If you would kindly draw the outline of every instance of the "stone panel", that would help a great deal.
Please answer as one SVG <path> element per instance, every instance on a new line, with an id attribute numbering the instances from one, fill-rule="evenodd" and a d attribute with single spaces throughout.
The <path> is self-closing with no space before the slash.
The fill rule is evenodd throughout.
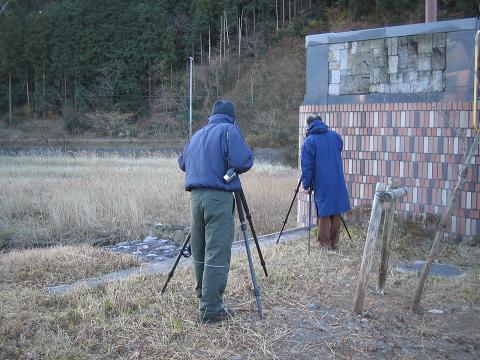
<path id="1" fill-rule="evenodd" d="M 421 93 L 429 91 L 442 92 L 445 88 L 446 48 L 447 38 L 445 33 L 437 33 L 405 36 L 394 38 L 365 40 L 334 44 L 330 44 L 328 54 L 329 84 L 340 84 L 339 88 L 335 86 L 329 87 L 329 95 L 349 95 L 366 94 L 370 91 L 377 93 L 403 94 L 408 92 Z M 432 75 L 435 70 L 435 79 Z M 367 75 L 369 79 L 367 85 Z"/>

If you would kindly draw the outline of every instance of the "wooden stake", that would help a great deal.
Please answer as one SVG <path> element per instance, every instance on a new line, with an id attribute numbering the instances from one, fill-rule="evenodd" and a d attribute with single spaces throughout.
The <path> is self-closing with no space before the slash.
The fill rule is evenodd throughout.
<path id="1" fill-rule="evenodd" d="M 462 169 L 459 175 L 457 183 L 454 189 L 446 212 L 443 216 L 441 220 L 435 236 L 433 244 L 424 266 L 418 282 L 414 297 L 410 309 L 412 311 L 418 311 L 420 307 L 419 306 L 425 283 L 429 274 L 432 261 L 436 256 L 440 248 L 442 234 L 446 228 L 452 212 L 458 200 L 458 195 L 464 184 L 475 150 L 476 150 L 480 140 L 480 132 L 477 132 L 476 136 L 468 154 Z"/>
<path id="2" fill-rule="evenodd" d="M 388 270 L 389 252 L 390 243 L 392 230 L 393 230 L 395 210 L 396 204 L 396 200 L 394 200 L 389 203 L 387 212 L 385 217 L 383 230 L 382 235 L 382 239 L 381 258 L 379 266 L 378 280 L 378 284 L 377 286 L 380 293 L 384 295 L 384 289 Z M 398 180 L 393 180 L 389 186 L 387 190 L 391 190 L 396 188 L 400 185 Z"/>
<path id="3" fill-rule="evenodd" d="M 366 241 L 363 254 L 362 262 L 357 285 L 354 304 L 353 311 L 358 314 L 362 312 L 365 293 L 365 289 L 367 285 L 369 272 L 371 268 L 371 264 L 376 242 L 377 242 L 378 232 L 380 224 L 382 212 L 382 202 L 379 193 L 385 190 L 385 184 L 377 183 L 376 186 L 369 224 Z"/>

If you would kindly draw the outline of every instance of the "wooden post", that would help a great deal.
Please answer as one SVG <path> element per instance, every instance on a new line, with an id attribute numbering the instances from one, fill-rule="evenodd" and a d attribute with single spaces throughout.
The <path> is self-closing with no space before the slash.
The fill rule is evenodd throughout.
<path id="1" fill-rule="evenodd" d="M 377 288 L 381 294 L 384 294 L 384 290 L 388 269 L 389 251 L 392 229 L 393 231 L 395 209 L 396 205 L 396 200 L 394 200 L 389 203 L 387 212 L 385 216 L 382 237 L 381 260 L 379 265 L 378 282 Z M 397 188 L 399 185 L 399 181 L 394 179 L 388 187 L 387 190 L 391 190 Z"/>
<path id="2" fill-rule="evenodd" d="M 477 149 L 480 139 L 480 131 L 477 132 L 473 143 L 470 149 L 462 169 L 459 175 L 457 183 L 454 189 L 446 212 L 443 216 L 441 220 L 435 236 L 433 244 L 424 266 L 418 282 L 416 290 L 410 309 L 412 311 L 418 311 L 421 297 L 427 277 L 428 277 L 432 261 L 436 256 L 440 248 L 441 241 L 441 237 L 447 225 L 454 207 L 458 200 L 458 195 L 465 181 L 474 153 Z"/>
<path id="3" fill-rule="evenodd" d="M 377 183 L 376 186 L 367 235 L 366 241 L 363 254 L 362 262 L 357 285 L 354 304 L 353 311 L 358 314 L 362 312 L 366 286 L 368 281 L 368 275 L 371 268 L 371 264 L 379 229 L 382 211 L 382 201 L 379 195 L 379 193 L 385 190 L 385 184 Z"/>

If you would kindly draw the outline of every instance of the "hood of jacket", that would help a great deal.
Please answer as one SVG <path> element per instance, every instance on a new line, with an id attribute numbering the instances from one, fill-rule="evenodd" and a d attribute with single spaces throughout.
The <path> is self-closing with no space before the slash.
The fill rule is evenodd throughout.
<path id="1" fill-rule="evenodd" d="M 314 120 L 309 126 L 306 133 L 307 136 L 314 134 L 324 133 L 328 131 L 328 126 L 320 120 Z"/>
<path id="2" fill-rule="evenodd" d="M 229 123 L 235 125 L 236 120 L 235 118 L 225 114 L 213 114 L 215 115 L 211 115 L 208 120 L 208 124 L 227 123 Z"/>

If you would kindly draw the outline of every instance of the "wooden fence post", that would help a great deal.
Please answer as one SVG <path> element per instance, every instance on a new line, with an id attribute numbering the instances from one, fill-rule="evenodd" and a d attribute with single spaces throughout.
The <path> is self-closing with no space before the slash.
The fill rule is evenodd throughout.
<path id="1" fill-rule="evenodd" d="M 391 235 L 393 229 L 396 204 L 396 199 L 389 203 L 387 212 L 385 216 L 382 237 L 381 259 L 380 261 L 378 275 L 378 282 L 377 287 L 380 293 L 384 295 L 384 289 L 386 281 L 388 268 L 389 254 Z M 399 185 L 399 180 L 392 180 L 387 190 L 396 189 Z"/>
<path id="2" fill-rule="evenodd" d="M 371 268 L 371 264 L 376 242 L 377 242 L 378 232 L 380 224 L 382 211 L 382 200 L 380 196 L 381 192 L 385 191 L 385 184 L 377 183 L 376 186 L 367 235 L 366 241 L 363 254 L 362 262 L 357 285 L 354 304 L 353 311 L 358 314 L 362 312 L 366 286 L 368 281 L 368 275 Z"/>

